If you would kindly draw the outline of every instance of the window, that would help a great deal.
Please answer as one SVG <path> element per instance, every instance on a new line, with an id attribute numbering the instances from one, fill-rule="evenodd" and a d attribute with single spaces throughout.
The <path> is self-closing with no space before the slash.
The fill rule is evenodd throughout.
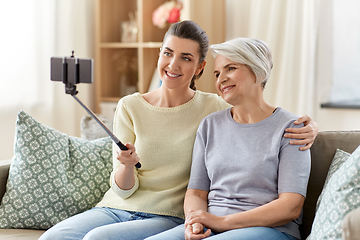
<path id="1" fill-rule="evenodd" d="M 0 27 L 1 31 L 0 48 L 1 56 L 0 60 L 1 76 L 1 80 L 0 109 L 7 109 L 18 106 L 32 107 L 39 104 L 46 102 L 47 97 L 50 93 L 49 88 L 51 89 L 49 78 L 49 61 L 53 47 L 53 28 L 54 18 L 52 17 L 53 1 L 37 1 L 15 0 L 4 3 L 0 9 Z"/>
<path id="2" fill-rule="evenodd" d="M 356 108 L 360 108 L 360 1 L 356 0 L 346 0 L 348 1 L 333 0 L 333 11 L 332 15 L 333 21 L 333 29 L 332 33 L 333 43 L 333 74 L 332 72 L 333 82 L 328 103 L 322 104 L 322 107 L 333 107 Z"/>

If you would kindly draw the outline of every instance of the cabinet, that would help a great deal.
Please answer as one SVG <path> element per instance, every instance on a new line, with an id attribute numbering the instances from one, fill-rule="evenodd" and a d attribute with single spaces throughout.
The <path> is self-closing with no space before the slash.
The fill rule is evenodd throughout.
<path id="1" fill-rule="evenodd" d="M 152 24 L 152 12 L 167 0 L 96 0 L 95 13 L 95 57 L 94 66 L 96 93 L 95 112 L 100 113 L 100 103 L 116 103 L 121 97 L 136 91 L 143 93 L 147 92 L 154 72 L 156 68 L 158 56 L 164 35 L 168 28 L 160 29 Z M 223 12 L 224 4 L 223 0 L 183 0 L 183 7 L 186 14 L 182 16 L 186 19 L 197 20 L 196 22 L 208 33 L 211 43 L 223 41 L 224 31 L 224 19 Z M 137 36 L 135 41 L 122 42 L 122 24 L 131 18 L 136 19 L 137 25 Z M 206 28 L 211 32 L 215 32 L 216 40 L 211 42 L 212 38 Z M 215 24 L 219 26 L 217 30 L 211 29 Z M 199 87 L 200 90 L 209 91 L 209 89 Z M 206 82 L 203 86 L 209 86 Z M 202 78 L 205 78 L 205 72 Z M 219 22 L 219 18 L 223 19 Z"/>

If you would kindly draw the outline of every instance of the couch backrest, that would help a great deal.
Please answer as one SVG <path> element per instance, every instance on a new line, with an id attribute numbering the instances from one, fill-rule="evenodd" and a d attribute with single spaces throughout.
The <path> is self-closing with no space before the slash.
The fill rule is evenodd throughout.
<path id="1" fill-rule="evenodd" d="M 310 234 L 311 228 L 315 215 L 315 209 L 317 200 L 322 190 L 327 174 L 329 168 L 337 148 L 345 151 L 351 153 L 360 145 L 360 130 L 358 131 L 328 131 L 320 132 L 316 138 L 311 150 L 311 170 L 308 187 L 307 196 L 304 204 L 303 223 L 301 227 L 301 231 L 302 239 L 305 239 Z"/>

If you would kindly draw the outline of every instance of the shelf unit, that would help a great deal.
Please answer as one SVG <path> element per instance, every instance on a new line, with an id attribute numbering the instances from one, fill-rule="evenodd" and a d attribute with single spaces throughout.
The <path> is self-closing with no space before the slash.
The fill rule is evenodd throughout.
<path id="1" fill-rule="evenodd" d="M 96 91 L 95 112 L 101 113 L 100 105 L 102 102 L 111 103 L 115 103 L 123 96 L 136 91 L 143 93 L 147 92 L 156 66 L 160 47 L 162 43 L 163 37 L 168 28 L 160 29 L 152 24 L 152 15 L 153 11 L 168 0 L 96 0 L 95 31 L 95 67 L 94 67 Z M 224 0 L 183 0 L 183 7 L 186 11 L 185 19 L 190 19 L 196 21 L 208 34 L 211 42 L 218 42 L 224 40 L 224 17 L 223 12 L 224 4 Z M 130 19 L 130 13 L 134 13 L 137 24 L 137 42 L 121 42 L 122 28 L 121 30 L 122 23 Z M 199 89 L 206 91 L 214 91 L 214 89 L 207 89 L 208 83 L 203 82 L 204 87 Z M 212 41 L 212 36 L 210 36 L 208 31 L 215 32 L 216 40 Z M 215 31 L 213 30 L 214 24 L 218 25 L 221 27 Z"/>

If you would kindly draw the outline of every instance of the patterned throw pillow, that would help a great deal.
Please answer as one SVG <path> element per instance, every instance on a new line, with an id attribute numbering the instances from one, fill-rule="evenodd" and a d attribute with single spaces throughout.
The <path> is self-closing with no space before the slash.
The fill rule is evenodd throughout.
<path id="1" fill-rule="evenodd" d="M 329 181 L 324 191 L 323 197 L 315 216 L 310 237 L 310 239 L 320 240 L 321 239 L 342 239 L 341 232 L 341 221 L 347 213 L 359 207 L 360 203 L 360 145 L 332 176 Z"/>
<path id="2" fill-rule="evenodd" d="M 350 155 L 351 154 L 340 149 L 337 149 L 332 161 L 331 165 L 330 165 L 328 173 L 324 184 L 323 189 L 319 197 L 318 198 L 316 206 L 316 210 L 317 210 L 319 206 L 326 187 L 331 177 L 342 165 L 349 157 Z"/>
<path id="3" fill-rule="evenodd" d="M 16 122 L 16 130 L 14 156 L 12 160 L 6 190 L 0 206 L 0 228 L 46 229 L 71 216 L 89 209 L 98 203 L 109 188 L 109 180 L 112 169 L 112 142 L 110 137 L 90 141 L 66 135 L 39 123 L 26 113 L 21 111 Z"/>

